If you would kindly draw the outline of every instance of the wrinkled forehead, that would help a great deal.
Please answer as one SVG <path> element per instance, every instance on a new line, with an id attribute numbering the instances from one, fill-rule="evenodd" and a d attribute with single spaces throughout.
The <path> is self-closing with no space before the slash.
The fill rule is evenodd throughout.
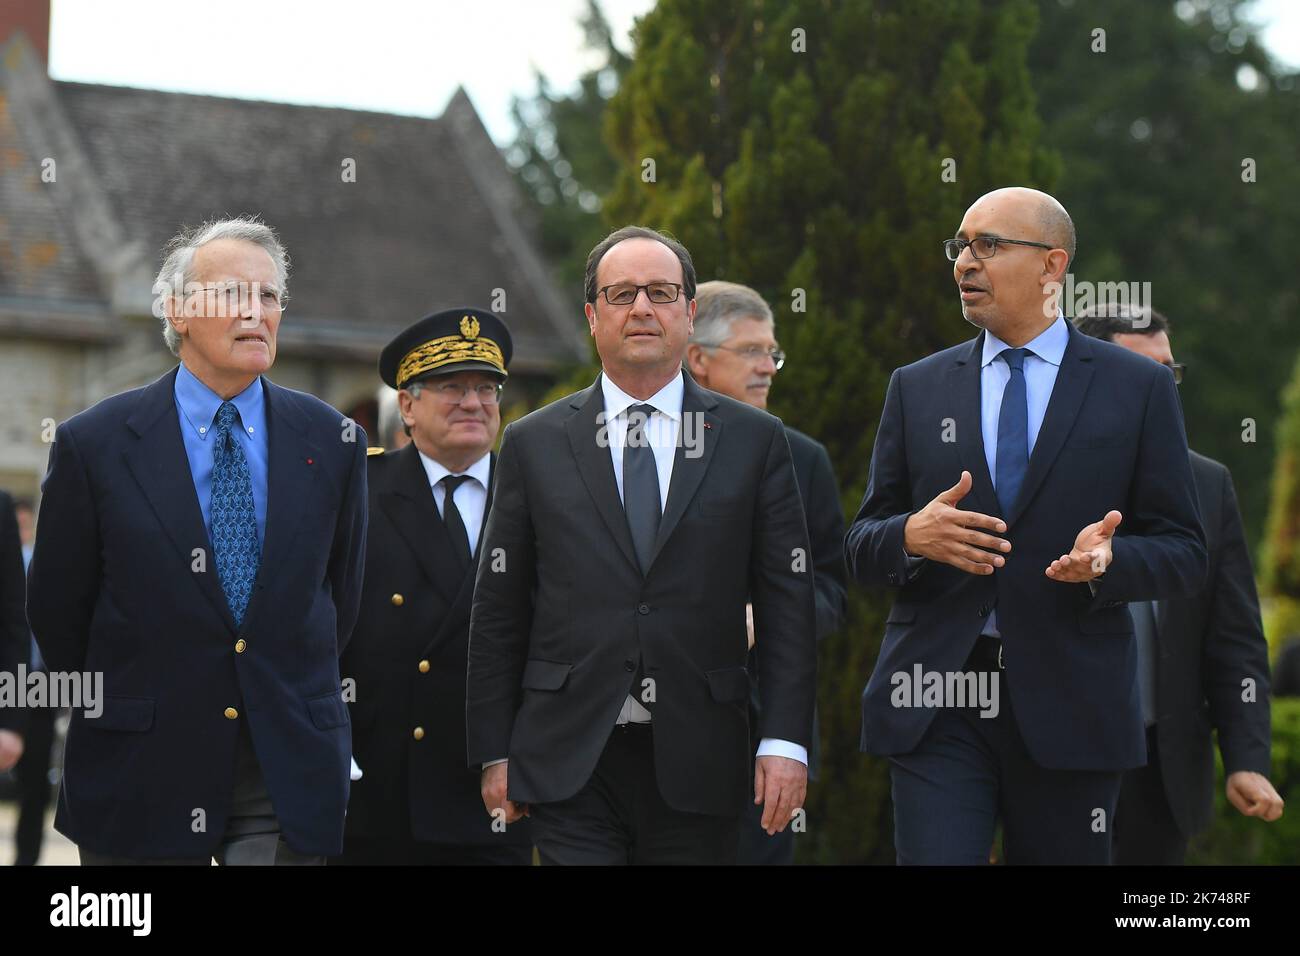
<path id="1" fill-rule="evenodd" d="M 231 239 L 220 239 L 206 244 L 195 250 L 191 266 L 192 273 L 198 281 L 236 280 L 260 282 L 269 285 L 277 285 L 278 279 L 275 263 L 268 252 L 256 243 Z"/>
<path id="2" fill-rule="evenodd" d="M 634 282 L 665 281 L 681 283 L 683 279 L 682 266 L 674 252 L 662 243 L 650 238 L 634 237 L 617 243 L 608 250 L 602 258 L 597 269 L 597 281 L 600 286 L 620 282 Z"/>
<path id="3" fill-rule="evenodd" d="M 1030 240 L 1037 240 L 1041 231 L 1036 205 L 1030 198 L 1013 194 L 996 194 L 983 197 L 975 202 L 966 212 L 956 234 L 958 238 L 972 239 L 980 235 L 992 235 Z"/>

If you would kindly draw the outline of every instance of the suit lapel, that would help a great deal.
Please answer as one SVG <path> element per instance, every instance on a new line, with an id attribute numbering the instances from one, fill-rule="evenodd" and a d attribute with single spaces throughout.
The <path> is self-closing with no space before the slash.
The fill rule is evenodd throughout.
<path id="1" fill-rule="evenodd" d="M 464 574 L 452 551 L 452 545 L 434 499 L 428 476 L 413 442 L 400 451 L 396 479 L 392 487 L 378 494 L 378 503 L 413 553 L 427 578 L 449 604 L 454 600 L 463 582 Z"/>
<path id="2" fill-rule="evenodd" d="M 257 582 L 244 617 L 244 627 L 253 620 L 262 602 L 278 600 L 273 589 L 266 586 L 274 577 L 277 569 L 293 561 L 292 543 L 308 507 L 319 505 L 316 479 L 324 460 L 320 449 L 307 438 L 307 421 L 288 391 L 272 384 L 263 376 L 262 381 L 266 406 L 268 441 L 268 463 L 266 524 Z"/>
<path id="3" fill-rule="evenodd" d="M 661 519 L 651 562 L 651 566 L 680 521 L 703 479 L 722 433 L 723 423 L 712 411 L 718 404 L 716 398 L 696 384 L 689 374 L 684 373 L 684 387 L 681 429 L 675 455 L 667 502 Z M 691 429 L 690 437 L 698 442 L 697 447 L 687 454 L 687 428 Z"/>
<path id="4" fill-rule="evenodd" d="M 236 628 L 217 574 L 211 543 L 205 526 L 180 428 L 174 395 L 175 368 L 146 388 L 126 425 L 138 438 L 123 451 L 124 459 L 165 531 L 171 539 L 186 567 L 193 567 L 195 549 L 201 549 L 205 556 L 205 570 L 191 575 L 198 587 L 233 634 Z"/>
<path id="5" fill-rule="evenodd" d="M 602 519 L 627 560 L 640 572 L 623 507 L 619 496 L 607 440 L 601 442 L 601 436 L 607 435 L 607 427 L 603 420 L 604 402 L 600 375 L 589 389 L 574 396 L 570 404 L 577 411 L 566 420 L 565 428 L 580 476 Z"/>
<path id="6" fill-rule="evenodd" d="M 1059 453 L 1077 417 L 1093 373 L 1091 348 L 1086 337 L 1079 333 L 1067 322 L 1069 338 L 1039 433 L 1029 460 L 1028 469 L 1018 499 L 1007 520 L 1009 526 L 1022 514 L 1045 478 Z"/>
<path id="7" fill-rule="evenodd" d="M 986 453 L 982 435 L 981 364 L 985 332 L 981 333 L 971 344 L 969 349 L 949 371 L 947 417 L 958 424 L 956 430 L 957 448 L 962 467 L 972 475 L 972 490 L 969 496 L 975 501 L 959 506 L 964 510 L 975 511 L 992 516 L 1004 517 L 988 469 Z"/>

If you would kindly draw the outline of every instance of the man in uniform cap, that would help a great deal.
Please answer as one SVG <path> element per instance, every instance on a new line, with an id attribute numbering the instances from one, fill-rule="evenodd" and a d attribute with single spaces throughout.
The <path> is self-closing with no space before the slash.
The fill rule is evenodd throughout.
<path id="1" fill-rule="evenodd" d="M 477 769 L 468 769 L 465 729 L 465 698 L 469 618 L 482 529 L 491 499 L 495 443 L 500 425 L 499 398 L 512 352 L 510 332 L 497 315 L 471 308 L 456 308 L 430 315 L 397 336 L 380 354 L 380 378 L 398 391 L 401 419 L 413 441 L 400 450 L 369 449 L 370 527 L 360 620 L 341 665 L 343 679 L 352 681 L 353 754 L 362 776 L 352 784 L 341 864 L 529 864 L 532 855 L 527 821 L 510 825 L 485 813 Z"/>

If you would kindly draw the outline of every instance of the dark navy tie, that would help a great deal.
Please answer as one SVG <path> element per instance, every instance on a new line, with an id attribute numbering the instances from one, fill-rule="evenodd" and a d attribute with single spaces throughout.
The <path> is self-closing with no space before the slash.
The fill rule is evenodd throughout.
<path id="1" fill-rule="evenodd" d="M 995 470 L 996 492 L 1004 517 L 1009 517 L 1017 500 L 1027 470 L 1029 457 L 1028 418 L 1026 387 L 1023 364 L 1029 349 L 1008 349 L 998 354 L 1010 368 L 1010 376 L 1003 393 L 998 424 Z"/>
<path id="2" fill-rule="evenodd" d="M 239 417 L 235 405 L 227 400 L 220 406 L 216 418 L 214 460 L 210 509 L 211 531 L 215 562 L 220 582 L 236 625 L 240 625 L 250 598 L 260 559 L 260 549 L 251 477 L 244 451 L 235 431 Z"/>

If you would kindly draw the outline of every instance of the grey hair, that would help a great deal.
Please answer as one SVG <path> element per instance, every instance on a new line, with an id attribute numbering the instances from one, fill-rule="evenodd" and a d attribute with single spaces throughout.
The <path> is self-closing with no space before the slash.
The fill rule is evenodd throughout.
<path id="1" fill-rule="evenodd" d="M 377 416 L 377 429 L 379 437 L 377 443 L 386 447 L 391 439 L 393 434 L 397 428 L 404 425 L 400 412 L 398 392 L 386 385 L 382 385 L 377 394 L 378 411 Z"/>
<path id="2" fill-rule="evenodd" d="M 289 268 L 289 255 L 271 227 L 253 218 L 235 218 L 208 221 L 197 227 L 185 227 L 166 244 L 163 251 L 164 259 L 153 288 L 156 298 L 156 313 L 162 322 L 164 340 L 173 355 L 179 355 L 181 339 L 169 320 L 161 302 L 169 298 L 183 296 L 186 286 L 193 281 L 192 266 L 194 255 L 200 247 L 217 240 L 237 240 L 257 244 L 269 254 L 275 269 L 282 301 L 286 299 Z"/>
<path id="3" fill-rule="evenodd" d="M 717 347 L 729 339 L 734 322 L 741 319 L 755 319 L 775 326 L 772 311 L 761 295 L 751 288 L 740 284 L 712 279 L 699 285 L 696 291 L 697 310 L 694 320 L 694 330 L 689 342 L 706 347 Z"/>

